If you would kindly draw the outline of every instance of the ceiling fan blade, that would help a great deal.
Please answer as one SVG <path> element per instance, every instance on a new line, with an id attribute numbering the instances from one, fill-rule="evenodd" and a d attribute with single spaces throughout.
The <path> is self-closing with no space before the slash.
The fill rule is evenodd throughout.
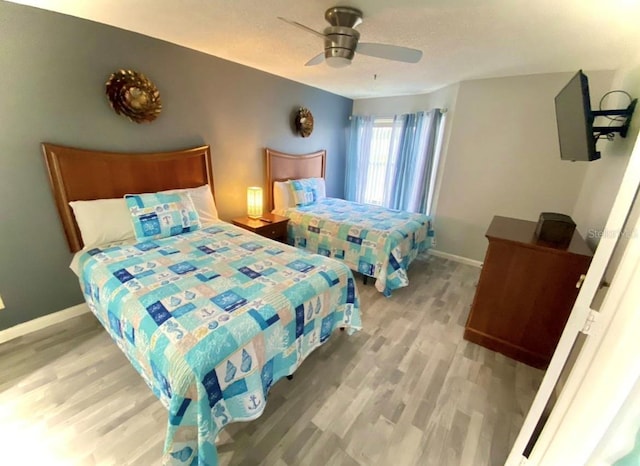
<path id="1" fill-rule="evenodd" d="M 313 34 L 324 39 L 325 35 L 322 33 L 314 30 L 300 23 L 281 17 L 276 17 L 279 19 L 291 25 L 299 28 L 305 31 Z"/>
<path id="2" fill-rule="evenodd" d="M 305 66 L 314 66 L 324 62 L 325 57 L 324 56 L 324 52 L 323 52 L 319 54 L 310 59 L 306 64 L 305 62 Z"/>
<path id="3" fill-rule="evenodd" d="M 360 42 L 356 48 L 356 52 L 365 55 L 380 58 L 404 62 L 411 63 L 416 63 L 421 60 L 423 53 L 419 50 L 405 47 L 375 43 L 364 43 Z"/>

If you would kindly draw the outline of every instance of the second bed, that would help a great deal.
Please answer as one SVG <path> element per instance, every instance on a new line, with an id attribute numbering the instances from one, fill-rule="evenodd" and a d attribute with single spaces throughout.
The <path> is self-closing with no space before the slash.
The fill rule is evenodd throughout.
<path id="1" fill-rule="evenodd" d="M 374 277 L 376 289 L 388 296 L 394 290 L 408 285 L 407 269 L 418 254 L 433 246 L 434 234 L 429 216 L 326 197 L 321 193 L 306 205 L 297 205 L 287 198 L 284 181 L 318 178 L 324 180 L 326 155 L 325 150 L 305 155 L 294 155 L 266 149 L 267 180 L 269 205 L 275 213 L 289 218 L 288 229 L 289 242 L 295 246 L 315 253 L 340 260 L 366 277 Z"/>

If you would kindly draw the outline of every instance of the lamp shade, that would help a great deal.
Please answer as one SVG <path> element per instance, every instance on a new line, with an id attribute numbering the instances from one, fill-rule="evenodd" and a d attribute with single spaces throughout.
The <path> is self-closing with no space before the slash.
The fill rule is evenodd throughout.
<path id="1" fill-rule="evenodd" d="M 262 188 L 258 187 L 247 187 L 247 213 L 250 218 L 258 218 L 262 216 L 263 212 L 263 192 Z"/>

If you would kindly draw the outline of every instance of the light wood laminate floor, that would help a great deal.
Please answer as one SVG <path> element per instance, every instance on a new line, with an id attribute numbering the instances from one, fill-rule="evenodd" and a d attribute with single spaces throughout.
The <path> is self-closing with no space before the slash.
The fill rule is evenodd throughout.
<path id="1" fill-rule="evenodd" d="M 358 284 L 362 303 L 364 330 L 352 336 L 338 332 L 302 364 L 292 381 L 282 379 L 272 388 L 264 416 L 252 422 L 232 424 L 219 436 L 220 465 L 435 465 L 502 465 L 544 373 L 461 339 L 480 269 L 431 256 L 419 257 L 409 270 L 410 285 L 386 299 L 370 285 Z M 166 411 L 92 315 L 87 314 L 38 332 L 0 345 L 0 440 L 3 444 L 2 465 L 159 465 L 166 426 Z"/>

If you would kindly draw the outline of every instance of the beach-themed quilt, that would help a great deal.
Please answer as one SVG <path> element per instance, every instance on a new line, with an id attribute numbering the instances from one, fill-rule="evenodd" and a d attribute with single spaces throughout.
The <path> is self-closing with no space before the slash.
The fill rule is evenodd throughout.
<path id="1" fill-rule="evenodd" d="M 434 233 L 429 216 L 332 198 L 324 198 L 310 205 L 289 208 L 280 213 L 289 218 L 288 227 L 289 243 L 311 252 L 341 260 L 353 270 L 377 279 L 375 285 L 378 290 L 388 296 L 392 290 L 408 285 L 407 270 L 410 264 L 420 252 L 427 251 L 434 243 Z"/>
<path id="2" fill-rule="evenodd" d="M 222 222 L 185 234 L 131 244 L 89 250 L 80 259 L 80 281 L 87 302 L 92 311 L 168 410 L 168 419 L 163 464 L 212 466 L 218 464 L 215 442 L 216 434 L 228 423 L 255 419 L 263 412 L 270 387 L 281 378 L 291 374 L 315 348 L 327 341 L 336 327 L 346 327 L 349 334 L 361 328 L 358 296 L 351 270 L 338 261 L 300 251 Z"/>

